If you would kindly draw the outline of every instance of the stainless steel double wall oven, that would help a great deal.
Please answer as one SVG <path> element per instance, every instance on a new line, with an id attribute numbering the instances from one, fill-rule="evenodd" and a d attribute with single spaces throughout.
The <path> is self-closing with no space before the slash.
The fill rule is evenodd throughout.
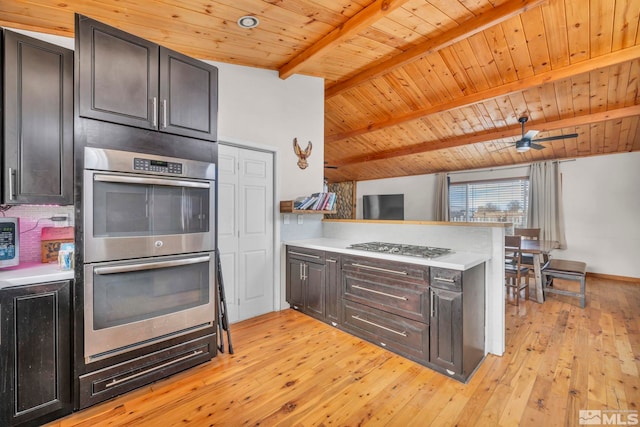
<path id="1" fill-rule="evenodd" d="M 215 215 L 215 164 L 198 161 L 109 149 L 85 147 L 82 186 L 84 236 L 83 295 L 83 353 L 85 366 L 126 353 L 138 356 L 135 350 L 147 347 L 201 330 L 215 330 L 216 308 Z M 143 368 L 116 370 L 114 374 L 95 375 L 92 371 L 91 394 L 101 387 L 107 390 L 111 387 L 167 367 L 173 361 L 198 356 L 202 352 L 190 351 L 157 363 L 144 364 Z"/>

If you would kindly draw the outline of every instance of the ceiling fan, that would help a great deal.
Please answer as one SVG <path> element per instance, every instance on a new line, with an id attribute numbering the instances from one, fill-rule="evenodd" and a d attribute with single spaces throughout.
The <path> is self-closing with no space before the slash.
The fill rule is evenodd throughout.
<path id="1" fill-rule="evenodd" d="M 522 131 L 522 138 L 514 144 L 517 152 L 525 152 L 532 148 L 536 150 L 541 150 L 546 147 L 538 143 L 543 142 L 562 139 L 574 138 L 579 135 L 575 133 L 571 134 L 554 136 L 533 140 L 533 138 L 540 132 L 536 130 L 530 130 L 525 133 L 525 124 L 528 120 L 528 117 L 524 116 L 517 119 L 521 123 Z"/>
<path id="2" fill-rule="evenodd" d="M 338 167 L 339 166 L 330 165 L 329 166 L 327 161 L 325 161 L 324 164 L 324 168 L 327 169 L 337 169 Z"/>

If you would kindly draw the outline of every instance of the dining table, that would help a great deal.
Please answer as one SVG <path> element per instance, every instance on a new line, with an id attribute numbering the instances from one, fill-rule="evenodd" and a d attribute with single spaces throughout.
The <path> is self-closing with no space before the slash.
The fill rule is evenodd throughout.
<path id="1" fill-rule="evenodd" d="M 548 256 L 550 252 L 558 247 L 558 243 L 556 241 L 546 240 L 522 239 L 521 242 L 521 254 L 530 254 L 533 256 L 534 270 L 534 282 L 529 284 L 529 299 L 540 303 L 544 303 L 544 294 L 543 290 L 541 269 L 544 263 L 545 256 Z"/>

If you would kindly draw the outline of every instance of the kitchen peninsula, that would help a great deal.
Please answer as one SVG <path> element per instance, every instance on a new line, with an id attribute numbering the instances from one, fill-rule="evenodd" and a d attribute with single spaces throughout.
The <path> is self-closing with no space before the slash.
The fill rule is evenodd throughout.
<path id="1" fill-rule="evenodd" d="M 405 310 L 401 317 L 429 324 L 425 317 L 434 317 L 434 304 L 439 307 L 436 296 L 424 289 L 430 286 L 435 290 L 439 284 L 458 286 L 468 278 L 464 275 L 482 276 L 484 331 L 483 354 L 503 355 L 505 343 L 503 271 L 502 266 L 503 239 L 510 224 L 496 223 L 458 223 L 423 221 L 322 220 L 322 236 L 299 240 L 284 241 L 282 259 L 286 259 L 286 272 L 289 277 L 301 277 L 308 280 L 325 273 L 330 280 L 325 283 L 337 280 L 336 288 L 340 299 L 336 305 L 341 309 L 333 317 L 339 318 L 338 323 L 330 320 L 331 316 L 326 316 L 324 320 L 335 325 L 361 316 L 354 312 L 353 302 L 360 297 L 345 296 L 351 292 L 349 281 L 359 280 L 368 259 L 370 267 L 382 269 L 370 271 L 370 277 L 363 279 L 371 283 L 376 276 L 395 275 L 384 271 L 405 264 L 412 268 L 398 270 L 403 279 L 408 277 L 414 293 L 424 292 L 423 303 L 428 311 L 421 320 L 417 313 L 410 314 Z M 387 242 L 448 248 L 452 252 L 433 258 L 370 252 L 349 248 L 352 244 L 370 241 Z M 293 264 L 291 251 L 302 253 L 309 252 L 318 258 L 307 258 L 308 265 Z M 412 297 L 401 295 L 402 303 L 410 303 Z M 324 273 L 316 268 L 318 264 L 327 264 Z M 291 303 L 291 286 L 287 286 L 287 299 Z M 378 309 L 385 304 L 379 301 L 371 305 Z M 410 356 L 414 350 L 410 349 L 399 353 Z M 374 287 L 377 292 L 393 293 Z M 393 285 L 386 282 L 381 285 L 388 288 Z M 331 309 L 331 299 L 324 298 Z M 325 291 L 331 294 L 333 288 L 329 287 Z M 457 379 L 465 380 L 467 373 Z M 456 290 L 445 286 L 445 291 Z M 297 256 L 303 261 L 305 256 Z M 445 281 L 433 281 L 438 278 Z M 364 338 L 373 341 L 370 336 Z M 358 264 L 354 269 L 351 264 Z M 415 272 L 422 267 L 422 272 Z M 397 331 L 408 333 L 403 329 Z M 380 294 L 364 291 L 369 294 Z"/>

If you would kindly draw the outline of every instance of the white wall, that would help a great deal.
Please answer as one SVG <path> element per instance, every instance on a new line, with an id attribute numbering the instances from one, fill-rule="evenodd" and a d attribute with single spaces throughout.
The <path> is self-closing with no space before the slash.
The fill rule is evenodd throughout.
<path id="1" fill-rule="evenodd" d="M 603 274 L 640 278 L 640 173 L 640 152 L 634 152 L 581 158 L 560 164 L 563 178 L 563 198 L 565 210 L 567 249 L 554 251 L 552 255 L 559 258 L 580 260 L 586 262 L 588 271 Z M 357 182 L 358 205 L 357 210 L 361 214 L 362 194 L 380 194 L 405 193 L 405 213 L 415 220 L 432 220 L 435 188 L 435 174 L 419 176 Z M 491 170 L 459 172 L 450 174 L 451 182 L 528 176 L 528 167 L 516 167 Z M 407 200 L 411 200 L 410 209 Z"/>
<path id="2" fill-rule="evenodd" d="M 640 278 L 640 209 L 640 152 L 581 158 L 575 161 L 562 164 L 563 186 L 567 249 L 562 251 L 554 251 L 553 255 L 560 258 L 580 260 L 586 262 L 590 272 Z"/>
<path id="3" fill-rule="evenodd" d="M 356 188 L 356 219 L 363 219 L 362 199 L 362 195 L 400 194 L 404 194 L 404 206 L 405 220 L 434 220 L 434 211 L 436 183 L 436 176 L 432 174 L 430 175 L 421 175 L 397 178 L 393 178 L 365 181 L 358 181 Z"/>

